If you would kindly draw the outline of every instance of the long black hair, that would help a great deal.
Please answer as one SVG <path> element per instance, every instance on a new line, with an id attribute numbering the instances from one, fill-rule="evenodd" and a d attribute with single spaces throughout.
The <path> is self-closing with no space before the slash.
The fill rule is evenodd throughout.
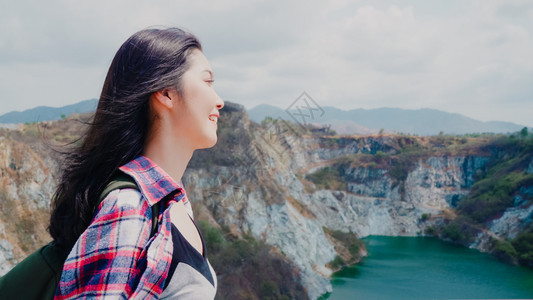
<path id="1" fill-rule="evenodd" d="M 130 161 L 142 153 L 145 141 L 152 117 L 149 108 L 149 98 L 154 92 L 173 87 L 180 91 L 181 77 L 189 67 L 187 59 L 190 53 L 195 49 L 201 50 L 201 44 L 195 36 L 178 28 L 168 28 L 164 29 L 145 29 L 134 34 L 119 48 L 112 62 L 106 77 L 96 112 L 81 145 L 66 155 L 62 175 L 53 199 L 49 231 L 57 246 L 69 251 L 78 238 L 88 226 L 93 216 L 96 202 L 104 188 L 117 171 L 120 166 Z"/>

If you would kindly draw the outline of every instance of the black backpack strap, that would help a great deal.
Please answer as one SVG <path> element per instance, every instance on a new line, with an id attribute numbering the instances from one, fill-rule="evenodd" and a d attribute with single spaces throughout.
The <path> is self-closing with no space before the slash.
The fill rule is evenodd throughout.
<path id="1" fill-rule="evenodd" d="M 123 189 L 130 188 L 134 189 L 139 190 L 139 188 L 133 178 L 125 174 L 120 174 L 113 178 L 106 186 L 101 194 L 97 204 L 96 207 L 98 207 L 103 200 L 114 190 L 119 189 Z"/>
<path id="2" fill-rule="evenodd" d="M 151 236 L 154 236 L 157 231 L 158 223 L 159 219 L 158 221 L 159 214 L 160 202 L 156 202 L 152 207 L 152 225 Z"/>
<path id="3" fill-rule="evenodd" d="M 135 189 L 139 191 L 140 190 L 138 186 L 132 177 L 122 173 L 115 177 L 109 182 L 100 195 L 100 197 L 96 206 L 97 208 L 101 203 L 113 190 L 130 188 Z M 158 202 L 151 207 L 152 211 L 152 222 L 151 237 L 154 236 L 157 231 L 158 224 L 159 220 L 160 203 Z"/>

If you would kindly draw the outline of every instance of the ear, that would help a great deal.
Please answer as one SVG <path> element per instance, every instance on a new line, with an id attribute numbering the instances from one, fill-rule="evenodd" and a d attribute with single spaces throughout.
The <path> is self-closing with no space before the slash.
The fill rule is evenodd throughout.
<path id="1" fill-rule="evenodd" d="M 168 109 L 172 109 L 174 105 L 173 101 L 172 90 L 170 89 L 163 89 L 165 90 L 158 91 L 153 93 L 151 97 L 153 101 L 162 106 Z"/>

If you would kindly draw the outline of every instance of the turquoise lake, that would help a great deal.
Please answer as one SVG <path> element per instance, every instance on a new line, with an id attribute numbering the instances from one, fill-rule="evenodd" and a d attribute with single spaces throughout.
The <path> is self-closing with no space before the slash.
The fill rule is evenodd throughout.
<path id="1" fill-rule="evenodd" d="M 333 291 L 327 299 L 331 300 L 350 299 L 508 299 L 522 299 L 533 298 L 533 269 L 505 264 L 484 253 L 441 241 L 435 238 L 423 237 L 395 237 L 371 236 L 363 239 L 369 253 L 361 263 L 346 268 L 334 274 L 332 279 Z"/>

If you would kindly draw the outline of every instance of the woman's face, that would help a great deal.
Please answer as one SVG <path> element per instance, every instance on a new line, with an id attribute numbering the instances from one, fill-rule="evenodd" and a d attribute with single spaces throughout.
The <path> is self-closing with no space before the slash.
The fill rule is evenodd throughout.
<path id="1" fill-rule="evenodd" d="M 195 149 L 209 148 L 214 146 L 217 141 L 217 134 L 216 134 L 219 111 L 224 105 L 222 99 L 218 96 L 213 87 L 213 73 L 209 63 L 206 58 L 200 50 L 196 49 L 188 56 L 189 68 L 184 74 L 181 81 L 181 91 L 175 95 L 179 101 L 179 105 L 174 106 L 174 126 L 180 131 L 180 135 L 184 134 L 191 146 Z"/>

